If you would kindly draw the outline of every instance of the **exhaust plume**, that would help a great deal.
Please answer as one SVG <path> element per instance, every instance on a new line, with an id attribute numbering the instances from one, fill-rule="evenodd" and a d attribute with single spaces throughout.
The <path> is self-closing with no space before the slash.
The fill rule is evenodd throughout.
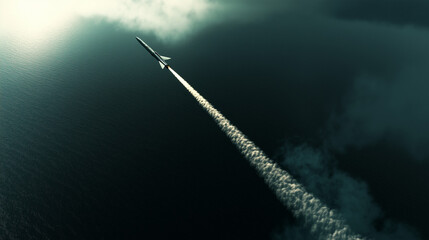
<path id="1" fill-rule="evenodd" d="M 215 121 L 221 129 L 229 138 L 250 163 L 258 172 L 265 182 L 275 193 L 277 197 L 287 208 L 291 210 L 295 217 L 303 219 L 306 226 L 310 227 L 310 231 L 318 235 L 320 239 L 363 239 L 358 235 L 354 234 L 349 227 L 339 215 L 335 211 L 330 209 L 312 194 L 307 192 L 302 185 L 297 182 L 289 173 L 282 169 L 274 162 L 266 156 L 264 152 L 260 149 L 232 124 L 202 96 L 179 75 L 170 67 L 167 67 L 171 72 L 180 82 L 194 97 L 198 102 L 209 114 Z"/>

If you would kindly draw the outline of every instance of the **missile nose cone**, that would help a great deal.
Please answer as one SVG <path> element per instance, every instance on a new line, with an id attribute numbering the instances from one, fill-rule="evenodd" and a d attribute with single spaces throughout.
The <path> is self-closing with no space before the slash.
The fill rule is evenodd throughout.
<path id="1" fill-rule="evenodd" d="M 145 43 L 138 37 L 136 37 L 136 40 L 142 44 Z"/>

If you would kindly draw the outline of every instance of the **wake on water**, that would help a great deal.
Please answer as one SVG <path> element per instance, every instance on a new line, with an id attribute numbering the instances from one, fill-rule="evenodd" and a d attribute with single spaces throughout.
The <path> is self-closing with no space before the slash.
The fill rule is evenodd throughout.
<path id="1" fill-rule="evenodd" d="M 337 213 L 326 206 L 317 198 L 312 194 L 306 191 L 303 186 L 296 181 L 290 174 L 281 168 L 273 161 L 266 156 L 264 152 L 260 149 L 232 124 L 202 96 L 179 75 L 171 67 L 167 67 L 171 72 L 180 82 L 193 96 L 198 102 L 212 117 L 221 129 L 257 171 L 267 184 L 275 193 L 277 197 L 295 216 L 304 220 L 304 224 L 310 228 L 310 231 L 319 237 L 319 239 L 363 239 L 358 235 L 353 233 L 349 227 Z"/>

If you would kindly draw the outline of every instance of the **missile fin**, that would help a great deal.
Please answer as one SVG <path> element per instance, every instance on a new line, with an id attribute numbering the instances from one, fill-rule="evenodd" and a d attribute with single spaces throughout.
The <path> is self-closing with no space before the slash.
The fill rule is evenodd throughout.
<path id="1" fill-rule="evenodd" d="M 161 57 L 162 59 L 166 61 L 166 60 L 170 60 L 171 58 L 170 57 L 162 56 Z"/>
<path id="2" fill-rule="evenodd" d="M 164 67 L 165 67 L 163 63 L 159 61 L 159 63 L 162 69 L 164 69 Z"/>

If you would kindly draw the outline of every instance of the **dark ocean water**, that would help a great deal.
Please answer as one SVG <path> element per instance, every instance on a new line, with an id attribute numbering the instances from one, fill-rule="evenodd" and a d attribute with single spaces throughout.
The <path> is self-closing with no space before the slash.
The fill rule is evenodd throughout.
<path id="1" fill-rule="evenodd" d="M 153 239 L 170 237 L 192 239 L 242 238 L 249 235 L 256 238 L 266 238 L 286 212 L 247 164 L 194 101 L 168 73 L 159 70 L 157 64 L 148 57 L 135 41 L 135 33 L 124 32 L 102 24 L 89 24 L 85 22 L 60 34 L 50 36 L 37 44 L 26 38 L 17 40 L 3 37 L 0 53 L 1 58 L 0 69 L 0 235 L 0 239 Z M 145 36 L 147 42 L 156 42 L 153 38 Z M 240 160 L 231 163 L 234 158 Z"/>
<path id="2" fill-rule="evenodd" d="M 256 24 L 218 25 L 182 41 L 166 44 L 147 34 L 122 30 L 117 25 L 88 20 L 77 21 L 66 29 L 36 39 L 24 36 L 16 38 L 0 32 L 0 239 L 269 239 L 272 234 L 284 228 L 285 222 L 293 222 L 290 215 L 210 118 L 170 73 L 161 70 L 158 65 L 134 39 L 138 35 L 161 54 L 172 57 L 172 67 L 270 156 L 276 156 L 285 142 L 318 144 L 320 135 L 332 110 L 342 99 L 350 83 L 345 81 L 349 71 L 336 67 L 320 64 L 331 49 L 313 45 L 314 37 L 306 31 L 297 30 L 296 38 L 278 38 L 278 32 L 297 28 L 293 20 L 282 25 L 275 18 Z M 427 197 L 425 167 L 409 160 L 409 156 L 399 148 L 381 144 L 338 155 L 339 165 L 354 177 L 368 183 L 371 194 L 388 218 L 409 224 L 426 235 Z M 266 60 L 267 54 L 291 67 L 286 70 Z M 237 53 L 238 58 L 225 56 L 225 52 Z M 314 71 L 306 70 L 311 65 Z M 402 190 L 398 196 L 398 185 Z"/>

